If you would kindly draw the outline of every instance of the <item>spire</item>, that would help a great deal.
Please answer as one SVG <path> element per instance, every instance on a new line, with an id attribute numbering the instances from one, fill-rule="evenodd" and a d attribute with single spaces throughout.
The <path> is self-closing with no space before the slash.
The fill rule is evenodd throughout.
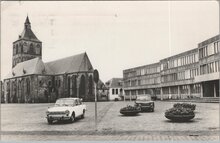
<path id="1" fill-rule="evenodd" d="M 25 23 L 30 24 L 29 18 L 28 15 L 27 15 Z"/>
<path id="2" fill-rule="evenodd" d="M 31 28 L 31 23 L 30 23 L 28 15 L 27 16 L 24 24 L 25 26 L 25 28 Z"/>
<path id="3" fill-rule="evenodd" d="M 27 15 L 24 25 L 24 29 L 22 33 L 19 37 L 19 39 L 29 39 L 39 41 L 31 29 L 31 23 L 30 23 L 28 15 Z"/>

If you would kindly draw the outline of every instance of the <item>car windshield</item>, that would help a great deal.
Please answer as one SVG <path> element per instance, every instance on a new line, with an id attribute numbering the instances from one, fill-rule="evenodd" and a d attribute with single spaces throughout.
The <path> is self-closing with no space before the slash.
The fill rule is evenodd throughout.
<path id="1" fill-rule="evenodd" d="M 75 104 L 74 100 L 70 99 L 60 99 L 56 101 L 55 106 L 74 106 L 75 105 L 74 102 Z"/>
<path id="2" fill-rule="evenodd" d="M 139 101 L 150 101 L 151 99 L 151 97 L 149 96 L 138 96 L 136 100 Z"/>

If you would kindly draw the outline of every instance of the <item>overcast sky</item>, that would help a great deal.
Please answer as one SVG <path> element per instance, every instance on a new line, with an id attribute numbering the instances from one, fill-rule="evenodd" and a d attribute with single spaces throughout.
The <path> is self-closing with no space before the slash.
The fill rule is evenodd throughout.
<path id="1" fill-rule="evenodd" d="M 4 76 L 11 70 L 12 64 L 12 43 L 18 39 L 18 35 L 23 31 L 25 19 L 28 13 L 33 32 L 43 44 L 42 58 L 44 62 L 51 61 L 84 52 L 86 51 L 94 68 L 99 70 L 101 80 L 105 82 L 114 77 L 123 77 L 122 72 L 126 69 L 143 65 L 157 62 L 161 59 L 195 48 L 196 48 L 198 43 L 216 35 L 219 33 L 219 6 L 217 1 L 175 1 L 171 2 L 167 1 L 151 1 L 145 2 L 141 1 L 135 2 L 131 1 L 125 2 L 113 1 L 109 2 L 93 1 L 89 1 L 85 2 L 81 1 L 70 1 L 60 2 L 62 1 L 46 2 L 39 1 L 23 2 L 8 1 L 6 2 L 1 2 L 1 78 L 4 79 Z"/>

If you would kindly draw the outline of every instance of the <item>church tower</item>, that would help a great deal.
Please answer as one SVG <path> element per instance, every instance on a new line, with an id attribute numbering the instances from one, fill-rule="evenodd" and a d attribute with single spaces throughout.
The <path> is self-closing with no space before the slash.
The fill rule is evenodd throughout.
<path id="1" fill-rule="evenodd" d="M 37 57 L 42 58 L 42 43 L 35 35 L 31 29 L 31 24 L 29 20 L 28 15 L 24 24 L 24 28 L 23 32 L 19 36 L 18 41 L 17 39 L 14 43 L 13 41 L 13 53 L 12 64 L 12 68 L 18 64 L 18 63 L 26 61 Z"/>

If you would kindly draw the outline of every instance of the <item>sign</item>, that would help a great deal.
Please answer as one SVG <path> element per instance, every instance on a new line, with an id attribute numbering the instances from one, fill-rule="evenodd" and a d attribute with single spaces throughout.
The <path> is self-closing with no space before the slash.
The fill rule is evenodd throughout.
<path id="1" fill-rule="evenodd" d="M 99 75 L 98 70 L 95 69 L 93 75 L 95 83 L 97 84 L 99 80 Z"/>

